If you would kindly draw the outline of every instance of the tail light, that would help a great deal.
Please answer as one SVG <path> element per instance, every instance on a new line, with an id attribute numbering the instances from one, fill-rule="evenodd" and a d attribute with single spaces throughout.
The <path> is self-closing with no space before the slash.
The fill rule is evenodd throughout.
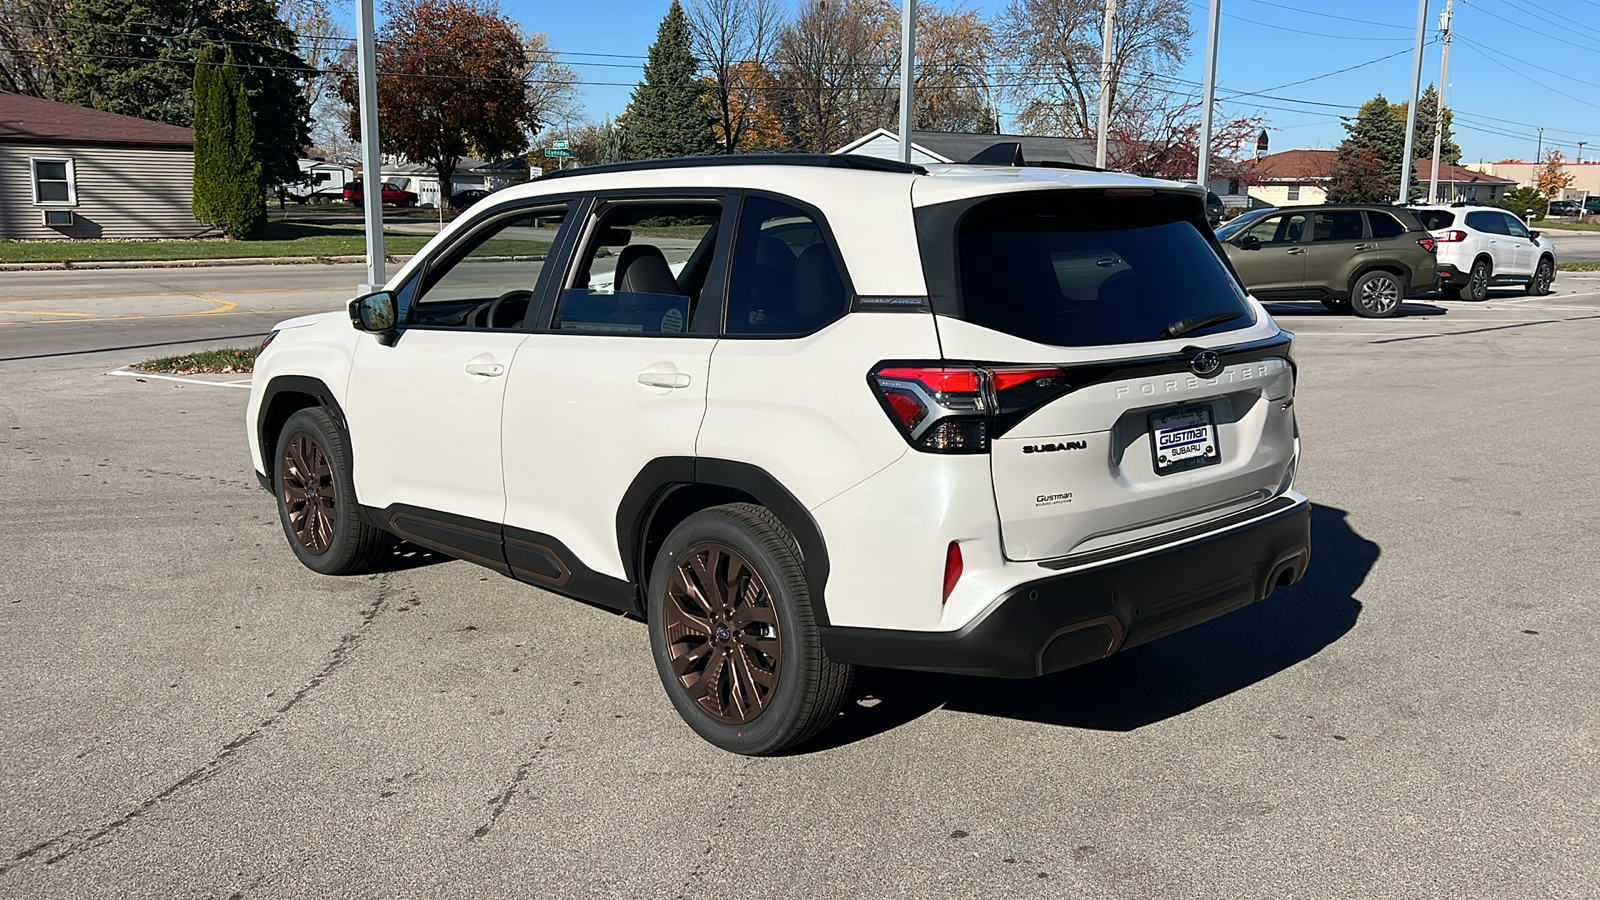
<path id="1" fill-rule="evenodd" d="M 1462 242 L 1467 239 L 1467 233 L 1461 230 L 1453 229 L 1433 234 L 1436 241 L 1440 243 L 1447 243 Z"/>
<path id="2" fill-rule="evenodd" d="M 1436 252 L 1436 241 L 1432 236 L 1419 238 L 1416 242 L 1426 250 L 1432 252 Z"/>
<path id="3" fill-rule="evenodd" d="M 999 419 L 1018 416 L 1067 391 L 1066 370 L 1053 366 L 987 366 L 928 363 L 883 364 L 872 371 L 868 379 L 882 400 L 887 413 L 913 447 L 926 452 L 958 454 L 987 452 Z"/>

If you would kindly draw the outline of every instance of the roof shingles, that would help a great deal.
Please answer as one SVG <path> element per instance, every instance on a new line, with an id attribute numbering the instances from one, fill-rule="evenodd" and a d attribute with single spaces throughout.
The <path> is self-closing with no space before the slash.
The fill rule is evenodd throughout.
<path id="1" fill-rule="evenodd" d="M 192 129 L 72 105 L 13 93 L 0 92 L 0 144 L 78 144 L 83 145 L 193 148 L 194 140 Z"/>

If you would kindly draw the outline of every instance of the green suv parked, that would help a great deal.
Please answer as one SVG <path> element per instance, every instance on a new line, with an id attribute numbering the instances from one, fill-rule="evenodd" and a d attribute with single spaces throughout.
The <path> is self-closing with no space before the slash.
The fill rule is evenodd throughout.
<path id="1" fill-rule="evenodd" d="M 1225 225 L 1216 233 L 1235 269 L 1253 295 L 1260 300 L 1320 300 L 1328 309 L 1372 318 L 1394 316 L 1405 297 L 1437 289 L 1439 281 L 1434 239 L 1407 209 L 1379 205 L 1332 204 L 1257 211 Z"/>

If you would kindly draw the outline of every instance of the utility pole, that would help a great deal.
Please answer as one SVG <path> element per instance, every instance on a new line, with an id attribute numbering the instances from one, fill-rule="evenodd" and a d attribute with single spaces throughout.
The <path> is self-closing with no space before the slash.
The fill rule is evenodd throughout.
<path id="1" fill-rule="evenodd" d="M 1409 99 L 1398 203 L 1402 205 L 1408 204 L 1412 173 L 1415 159 L 1415 132 L 1423 58 L 1426 19 L 1428 0 L 1418 0 L 1418 8 L 1413 59 L 1412 85 Z M 1441 114 L 1436 110 L 1436 116 Z"/>
<path id="2" fill-rule="evenodd" d="M 1545 129 L 1542 127 L 1538 127 L 1538 134 L 1537 151 L 1536 153 L 1535 162 L 1543 161 L 1542 144 L 1542 136 Z"/>
<path id="3" fill-rule="evenodd" d="M 1215 95 L 1216 69 L 1220 18 L 1220 0 L 1210 0 L 1206 65 L 1202 95 L 1202 106 L 1201 128 L 1197 153 L 1197 183 L 1204 189 L 1209 189 L 1209 159 L 1212 140 L 1212 118 Z"/>
<path id="4" fill-rule="evenodd" d="M 1108 148 L 1108 133 L 1111 97 L 1112 53 L 1114 38 L 1114 24 L 1117 4 L 1116 0 L 1106 0 L 1103 25 L 1100 82 L 1097 129 L 1096 160 L 1095 167 L 1103 169 L 1107 166 Z"/>
<path id="5" fill-rule="evenodd" d="M 382 289 L 385 280 L 383 234 L 381 166 L 377 112 L 374 7 L 373 0 L 356 0 L 358 67 L 358 91 L 363 169 L 363 202 L 366 238 L 367 281 L 361 290 L 362 294 Z"/>
<path id="6" fill-rule="evenodd" d="M 1578 141 L 1577 144 L 1578 149 L 1576 163 L 1581 164 L 1582 160 L 1583 147 L 1589 142 L 1587 141 Z"/>
<path id="7" fill-rule="evenodd" d="M 1432 161 L 1433 170 L 1428 197 L 1429 204 L 1438 203 L 1438 188 L 1442 134 L 1444 122 L 1445 99 L 1447 86 L 1448 59 L 1452 36 L 1451 26 L 1454 0 L 1446 0 L 1446 7 L 1440 18 L 1440 28 L 1442 32 L 1441 69 L 1435 118 Z"/>
<path id="8" fill-rule="evenodd" d="M 913 80 L 915 45 L 915 0 L 902 0 L 902 22 L 900 112 L 899 135 L 902 162 L 910 163 L 912 158 Z"/>

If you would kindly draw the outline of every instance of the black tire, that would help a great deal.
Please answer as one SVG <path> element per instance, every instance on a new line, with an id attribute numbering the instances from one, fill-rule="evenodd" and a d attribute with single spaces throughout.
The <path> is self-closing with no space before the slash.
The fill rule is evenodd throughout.
<path id="1" fill-rule="evenodd" d="M 1465 300 L 1479 302 L 1486 299 L 1490 274 L 1490 267 L 1487 260 L 1481 258 L 1475 260 L 1469 274 L 1468 284 L 1460 288 L 1460 297 Z"/>
<path id="2" fill-rule="evenodd" d="M 388 546 L 387 534 L 360 521 L 352 482 L 350 456 L 345 438 L 328 409 L 315 407 L 299 410 L 288 418 L 276 442 L 273 472 L 273 487 L 283 529 L 293 552 L 306 567 L 324 575 L 346 575 L 372 570 Z"/>
<path id="3" fill-rule="evenodd" d="M 1530 296 L 1542 296 L 1551 293 L 1551 288 L 1555 275 L 1554 264 L 1550 258 L 1546 257 L 1540 260 L 1532 278 L 1525 287 L 1525 293 Z"/>
<path id="4" fill-rule="evenodd" d="M 1342 314 L 1351 312 L 1351 304 L 1349 298 L 1341 299 L 1322 298 L 1320 302 L 1329 310 L 1333 312 Z"/>
<path id="5" fill-rule="evenodd" d="M 1375 270 L 1360 276 L 1352 287 L 1350 303 L 1353 310 L 1358 316 L 1365 318 L 1385 318 L 1394 316 L 1399 310 L 1404 298 L 1405 288 L 1403 277 L 1387 270 Z"/>
<path id="6" fill-rule="evenodd" d="M 705 509 L 688 517 L 669 533 L 652 568 L 646 599 L 652 655 L 669 700 L 688 725 L 705 740 L 723 749 L 746 755 L 769 755 L 812 739 L 835 719 L 849 692 L 854 668 L 830 661 L 822 647 L 797 542 L 773 512 L 754 504 L 736 503 Z M 720 587 L 739 586 L 725 593 Z"/>

